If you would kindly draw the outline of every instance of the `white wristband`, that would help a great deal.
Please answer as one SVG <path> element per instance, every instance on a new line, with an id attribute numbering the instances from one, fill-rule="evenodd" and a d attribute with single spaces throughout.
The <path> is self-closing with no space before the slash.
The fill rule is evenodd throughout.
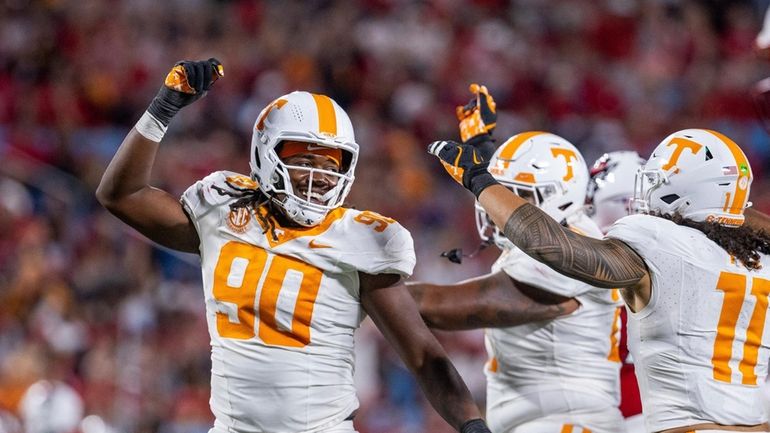
<path id="1" fill-rule="evenodd" d="M 167 131 L 168 127 L 163 125 L 160 121 L 147 111 L 146 110 L 142 116 L 136 124 L 135 128 L 141 135 L 150 140 L 156 142 L 160 142 Z"/>

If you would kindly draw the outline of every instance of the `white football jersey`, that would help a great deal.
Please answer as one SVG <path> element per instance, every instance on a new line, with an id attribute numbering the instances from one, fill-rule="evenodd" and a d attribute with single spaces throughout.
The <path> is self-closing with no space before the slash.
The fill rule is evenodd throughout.
<path id="1" fill-rule="evenodd" d="M 597 288 L 565 276 L 515 248 L 504 251 L 492 268 L 493 272 L 501 270 L 517 280 L 559 295 L 576 298 L 581 304 L 576 312 L 553 320 L 536 322 L 508 328 L 491 328 L 486 330 L 487 348 L 491 359 L 485 370 L 491 387 L 498 388 L 505 387 L 506 398 L 531 392 L 533 388 L 540 391 L 557 391 L 578 396 L 590 394 L 592 401 L 599 401 L 603 407 L 616 407 L 619 403 L 619 371 L 621 364 L 618 350 L 620 331 L 620 310 L 622 303 L 618 291 Z M 570 228 L 579 233 L 596 238 L 602 237 L 600 230 L 591 219 L 581 213 L 570 219 Z M 510 426 L 494 426 L 493 431 L 508 431 Z M 516 422 L 527 422 L 526 417 L 520 417 Z M 490 420 L 497 418 L 494 413 L 488 413 Z M 618 410 L 617 418 L 622 419 Z"/>
<path id="2" fill-rule="evenodd" d="M 371 274 L 391 273 L 409 277 L 415 264 L 415 254 L 410 233 L 395 221 L 372 212 L 340 208 L 333 210 L 322 223 L 313 227 L 283 228 L 267 215 L 265 208 L 230 208 L 238 199 L 237 193 L 257 187 L 250 178 L 230 172 L 214 172 L 189 188 L 180 199 L 199 233 L 206 312 L 212 348 L 212 385 L 211 406 L 217 431 L 287 433 L 314 432 L 332 427 L 349 417 L 358 406 L 353 383 L 354 355 L 354 332 L 365 316 L 359 297 L 359 272 Z"/>
<path id="3" fill-rule="evenodd" d="M 770 291 L 770 257 L 761 255 L 762 270 L 749 271 L 700 231 L 679 225 L 661 218 L 644 215 L 634 215 L 623 218 L 610 228 L 607 236 L 621 240 L 633 248 L 644 260 L 651 275 L 652 291 L 648 305 L 639 312 L 628 314 L 628 342 L 635 364 L 648 431 L 655 431 L 707 422 L 728 425 L 756 425 L 768 420 L 762 408 L 760 385 L 767 377 L 770 335 L 767 331 L 768 295 Z"/>

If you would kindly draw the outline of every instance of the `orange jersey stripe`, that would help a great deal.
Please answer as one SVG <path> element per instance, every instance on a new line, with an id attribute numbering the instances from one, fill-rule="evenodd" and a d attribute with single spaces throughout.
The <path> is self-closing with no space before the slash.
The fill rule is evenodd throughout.
<path id="1" fill-rule="evenodd" d="M 621 362 L 620 354 L 619 350 L 620 318 L 622 307 L 617 307 L 615 311 L 611 329 L 610 338 L 610 350 L 607 359 L 612 362 Z M 617 291 L 617 289 L 612 289 L 613 292 Z"/>
<path id="2" fill-rule="evenodd" d="M 312 94 L 316 104 L 318 112 L 319 132 L 333 135 L 337 135 L 337 128 L 336 115 L 333 104 L 330 98 L 324 95 Z"/>
<path id="3" fill-rule="evenodd" d="M 746 156 L 737 144 L 727 136 L 715 131 L 710 130 L 708 131 L 724 142 L 728 147 L 732 154 L 735 160 L 739 175 L 736 184 L 735 191 L 733 195 L 732 204 L 729 208 L 729 214 L 743 215 L 742 214 L 748 198 L 748 185 L 752 178 L 752 172 Z"/>

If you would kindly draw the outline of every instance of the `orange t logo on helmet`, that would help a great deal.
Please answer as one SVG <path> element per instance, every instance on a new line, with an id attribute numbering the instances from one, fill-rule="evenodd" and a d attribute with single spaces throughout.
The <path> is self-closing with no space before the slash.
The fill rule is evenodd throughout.
<path id="1" fill-rule="evenodd" d="M 279 109 L 289 101 L 282 98 L 278 98 L 266 107 L 260 115 L 258 119 L 257 124 L 255 129 L 261 132 L 264 128 L 264 122 L 267 117 L 272 109 L 277 107 Z"/>
<path id="2" fill-rule="evenodd" d="M 665 146 L 677 145 L 667 163 L 660 168 L 665 171 L 666 171 L 676 166 L 676 164 L 684 149 L 689 149 L 693 154 L 697 154 L 702 147 L 702 145 L 694 141 L 679 137 L 675 137 Z"/>
<path id="3" fill-rule="evenodd" d="M 563 178 L 564 181 L 568 181 L 574 177 L 574 174 L 572 165 L 572 161 L 577 159 L 575 152 L 569 149 L 563 148 L 553 147 L 551 149 L 551 153 L 555 158 L 559 156 L 563 156 L 565 160 L 567 168 L 566 174 Z"/>

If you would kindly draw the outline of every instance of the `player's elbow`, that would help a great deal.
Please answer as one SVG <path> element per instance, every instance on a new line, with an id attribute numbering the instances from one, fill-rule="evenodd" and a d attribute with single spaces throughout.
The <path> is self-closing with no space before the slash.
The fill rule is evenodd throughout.
<path id="1" fill-rule="evenodd" d="M 426 326 L 431 329 L 448 330 L 453 329 L 450 322 L 449 324 L 442 315 L 430 310 L 420 308 L 420 314 Z"/>
<path id="2" fill-rule="evenodd" d="M 115 204 L 118 200 L 118 196 L 115 189 L 111 187 L 110 182 L 103 176 L 96 190 L 95 195 L 97 200 L 101 205 L 109 210 L 110 208 L 115 206 Z"/>
<path id="3" fill-rule="evenodd" d="M 95 195 L 96 199 L 104 208 L 113 213 L 118 211 L 127 195 L 122 193 L 120 189 L 116 187 L 115 183 L 105 175 L 102 178 L 96 190 Z"/>

